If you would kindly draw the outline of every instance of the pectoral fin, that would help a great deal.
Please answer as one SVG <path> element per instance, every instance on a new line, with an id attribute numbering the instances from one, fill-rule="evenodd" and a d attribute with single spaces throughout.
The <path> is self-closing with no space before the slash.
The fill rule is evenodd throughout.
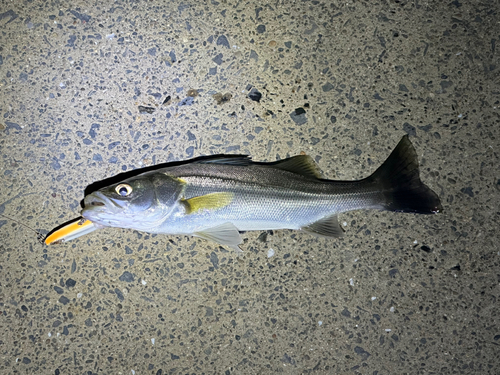
<path id="1" fill-rule="evenodd" d="M 243 251 L 238 246 L 242 241 L 240 234 L 237 228 L 233 224 L 229 223 L 225 223 L 215 227 L 206 229 L 200 232 L 192 234 L 198 237 L 206 239 L 217 243 L 223 245 L 229 246 L 236 250 L 237 253 L 241 253 Z"/>
<path id="2" fill-rule="evenodd" d="M 210 210 L 222 208 L 230 204 L 233 198 L 233 193 L 229 192 L 218 192 L 214 193 L 211 193 L 204 195 L 190 198 L 182 201 L 186 208 L 186 213 L 189 214 L 194 213 L 201 210 Z"/>
<path id="3" fill-rule="evenodd" d="M 344 230 L 339 226 L 337 215 L 331 215 L 333 216 L 328 216 L 317 221 L 305 227 L 300 228 L 305 231 L 318 236 L 331 237 L 340 237 L 344 235 Z"/>

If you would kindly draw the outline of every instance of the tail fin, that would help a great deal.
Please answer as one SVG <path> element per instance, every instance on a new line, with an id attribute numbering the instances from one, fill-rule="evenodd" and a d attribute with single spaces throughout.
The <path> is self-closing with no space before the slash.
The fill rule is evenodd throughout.
<path id="1" fill-rule="evenodd" d="M 427 214 L 437 213 L 443 210 L 438 195 L 433 191 L 420 180 L 417 156 L 416 152 L 412 144 L 407 135 L 405 135 L 387 159 L 368 179 L 372 179 L 372 182 L 380 186 L 385 198 L 383 205 L 386 210 L 404 212 Z"/>

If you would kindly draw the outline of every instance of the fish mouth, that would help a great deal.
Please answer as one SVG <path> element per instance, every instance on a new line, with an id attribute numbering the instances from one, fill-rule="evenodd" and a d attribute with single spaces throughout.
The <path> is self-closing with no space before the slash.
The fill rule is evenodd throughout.
<path id="1" fill-rule="evenodd" d="M 123 217 L 127 215 L 123 212 L 123 208 L 118 205 L 113 199 L 111 199 L 101 192 L 97 191 L 85 197 L 84 202 L 84 207 L 81 214 L 86 219 L 94 223 L 104 226 L 122 226 Z"/>
<path id="2" fill-rule="evenodd" d="M 97 218 L 106 217 L 110 215 L 116 214 L 117 208 L 113 201 L 100 192 L 95 192 L 85 197 L 84 202 L 84 206 L 82 214 L 86 218 L 94 222 Z"/>
<path id="3" fill-rule="evenodd" d="M 100 192 L 95 192 L 85 197 L 84 202 L 84 206 L 85 208 L 96 207 L 100 207 L 105 206 L 112 207 L 114 206 L 112 201 L 103 194 Z"/>
<path id="4" fill-rule="evenodd" d="M 88 204 L 91 206 L 104 206 L 106 205 L 102 202 L 96 201 L 92 201 Z"/>

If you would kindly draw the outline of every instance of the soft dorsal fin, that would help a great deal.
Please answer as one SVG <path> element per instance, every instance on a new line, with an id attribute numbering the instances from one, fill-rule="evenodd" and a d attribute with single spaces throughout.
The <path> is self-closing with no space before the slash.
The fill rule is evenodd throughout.
<path id="1" fill-rule="evenodd" d="M 269 166 L 301 175 L 307 177 L 318 178 L 322 178 L 322 174 L 319 168 L 310 155 L 298 155 L 293 157 L 282 160 L 275 162 L 269 164 Z"/>
<path id="2" fill-rule="evenodd" d="M 317 236 L 330 237 L 340 237 L 344 235 L 344 231 L 340 225 L 339 226 L 337 215 L 332 215 L 323 218 L 300 229 Z"/>

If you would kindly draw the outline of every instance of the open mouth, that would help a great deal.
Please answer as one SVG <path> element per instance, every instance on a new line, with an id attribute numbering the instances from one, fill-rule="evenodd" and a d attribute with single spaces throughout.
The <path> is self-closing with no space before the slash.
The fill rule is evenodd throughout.
<path id="1" fill-rule="evenodd" d="M 91 206 L 104 206 L 105 204 L 103 202 L 93 201 L 88 204 Z"/>
<path id="2" fill-rule="evenodd" d="M 85 197 L 84 202 L 84 209 L 85 207 L 90 209 L 100 207 L 104 207 L 109 203 L 109 199 L 103 194 L 101 192 L 97 191 Z"/>

